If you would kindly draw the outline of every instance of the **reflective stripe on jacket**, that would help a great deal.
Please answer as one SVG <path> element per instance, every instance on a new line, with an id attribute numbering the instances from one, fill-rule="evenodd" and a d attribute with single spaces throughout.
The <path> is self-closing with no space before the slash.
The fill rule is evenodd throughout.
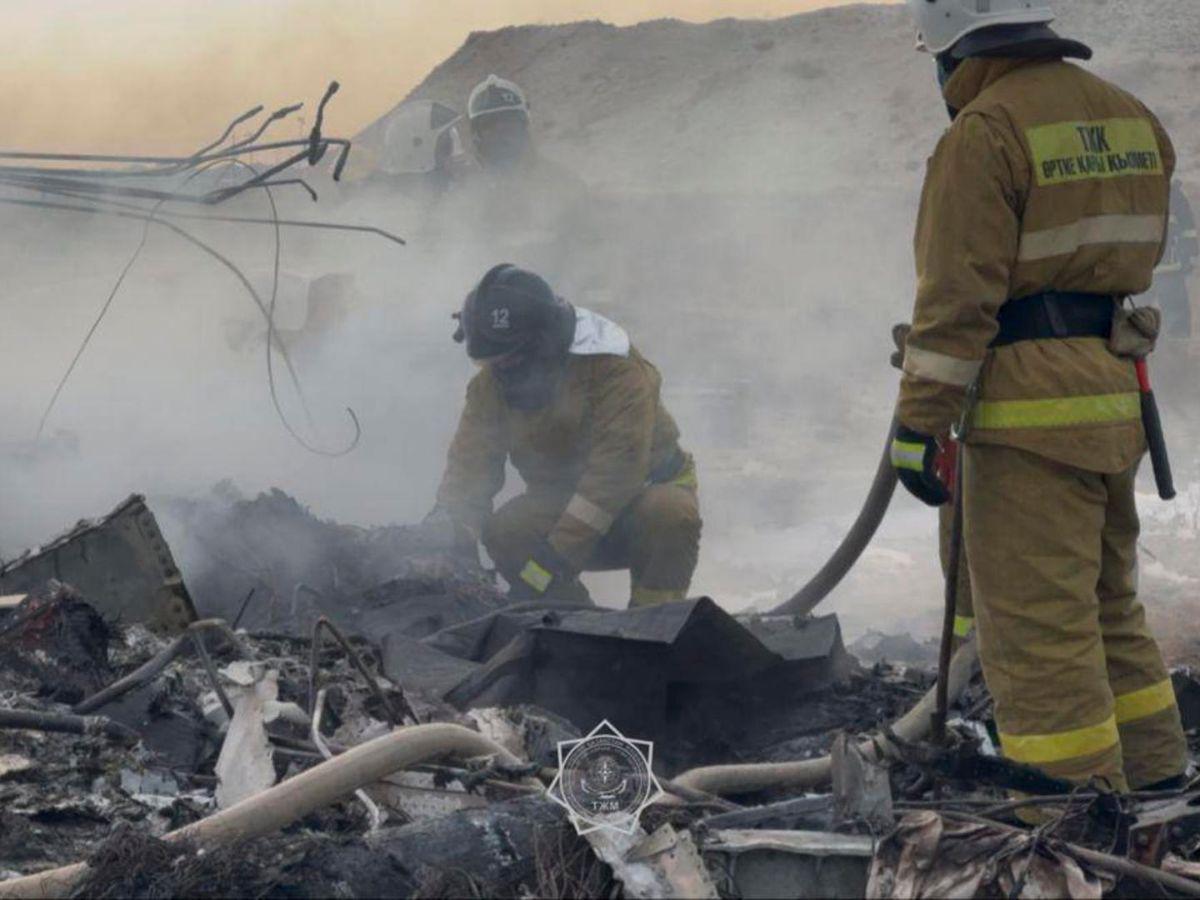
<path id="1" fill-rule="evenodd" d="M 1012 445 L 1085 470 L 1113 473 L 1127 469 L 1144 451 L 1134 364 L 1111 354 L 1102 338 L 1036 340 L 987 350 L 997 331 L 996 314 L 1005 301 L 1051 290 L 1109 295 L 1135 295 L 1147 290 L 1164 246 L 1169 184 L 1176 160 L 1170 140 L 1154 115 L 1133 96 L 1063 60 L 973 59 L 964 61 L 945 86 L 947 103 L 960 112 L 929 161 L 915 238 L 918 285 L 913 327 L 908 339 L 899 408 L 900 422 L 921 433 L 942 434 L 960 417 L 968 386 L 979 376 L 981 389 L 970 442 Z"/>

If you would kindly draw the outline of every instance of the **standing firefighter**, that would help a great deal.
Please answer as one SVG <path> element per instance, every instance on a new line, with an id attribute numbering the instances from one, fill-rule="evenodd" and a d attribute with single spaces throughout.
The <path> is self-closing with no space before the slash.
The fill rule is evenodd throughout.
<path id="1" fill-rule="evenodd" d="M 510 265 L 490 269 L 463 304 L 457 338 L 482 369 L 471 381 L 433 516 L 454 523 L 463 543 L 480 539 L 516 597 L 586 602 L 589 596 L 577 577 L 582 570 L 631 569 L 631 606 L 645 606 L 684 598 L 697 562 L 701 525 L 694 460 L 678 446 L 679 430 L 660 400 L 660 373 L 630 345 L 628 335 L 611 321 L 563 301 L 540 276 Z M 507 459 L 511 459 L 528 488 L 493 513 L 493 499 L 503 487 Z"/>
<path id="2" fill-rule="evenodd" d="M 908 0 L 926 50 L 936 57 L 938 75 L 953 122 L 930 160 L 915 237 L 918 285 L 913 328 L 907 342 L 898 411 L 901 426 L 892 457 L 907 488 L 933 506 L 949 499 L 937 467 L 951 426 L 962 417 L 966 439 L 964 483 L 965 541 L 981 655 L 1006 756 L 1078 783 L 1100 776 L 1118 790 L 1174 784 L 1186 770 L 1186 748 L 1170 680 L 1136 594 L 1138 521 L 1134 496 L 1135 473 L 1146 448 L 1134 359 L 1151 349 L 1156 317 L 1127 311 L 1124 298 L 1146 291 L 1163 246 L 1174 151 L 1158 120 L 1137 99 L 1063 59 L 1091 57 L 1089 48 L 1054 34 L 1048 4 L 1031 0 Z"/>

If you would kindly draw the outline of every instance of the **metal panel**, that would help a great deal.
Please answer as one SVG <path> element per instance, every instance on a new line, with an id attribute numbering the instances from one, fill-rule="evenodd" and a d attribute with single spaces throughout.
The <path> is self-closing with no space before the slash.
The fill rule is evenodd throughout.
<path id="1" fill-rule="evenodd" d="M 178 631 L 197 618 L 194 606 L 167 544 L 143 496 L 134 494 L 101 520 L 83 520 L 68 532 L 0 567 L 0 595 L 34 591 L 52 579 L 71 585 L 103 616 L 126 623 L 142 623 L 168 631 Z"/>
<path id="2" fill-rule="evenodd" d="M 874 840 L 865 836 L 796 831 L 720 830 L 708 833 L 703 848 L 706 853 L 718 853 L 728 856 L 725 868 L 730 873 L 738 896 L 750 900 L 754 898 L 859 898 L 865 896 L 870 864 L 874 850 Z"/>

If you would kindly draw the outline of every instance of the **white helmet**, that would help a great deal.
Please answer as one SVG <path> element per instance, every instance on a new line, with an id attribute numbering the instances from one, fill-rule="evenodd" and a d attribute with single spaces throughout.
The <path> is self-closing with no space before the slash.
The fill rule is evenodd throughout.
<path id="1" fill-rule="evenodd" d="M 965 36 L 982 29 L 1000 25 L 1045 25 L 1056 19 L 1047 0 L 907 0 L 907 4 L 918 29 L 918 49 L 936 55 L 949 49 Z"/>
<path id="2" fill-rule="evenodd" d="M 445 165 L 449 159 L 462 154 L 461 140 L 454 126 L 461 118 L 455 110 L 436 101 L 416 100 L 407 102 L 388 115 L 388 123 L 383 135 L 378 168 L 386 173 L 394 175 L 431 173 Z"/>
<path id="3" fill-rule="evenodd" d="M 467 114 L 471 121 L 486 115 L 508 111 L 516 111 L 528 116 L 529 108 L 525 96 L 519 87 L 512 82 L 491 74 L 473 89 L 468 100 Z"/>

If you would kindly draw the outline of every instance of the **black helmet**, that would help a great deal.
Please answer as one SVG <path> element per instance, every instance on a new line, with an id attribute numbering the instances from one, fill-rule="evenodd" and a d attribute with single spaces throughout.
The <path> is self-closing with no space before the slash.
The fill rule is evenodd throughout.
<path id="1" fill-rule="evenodd" d="M 962 62 L 971 57 L 1062 58 L 1092 59 L 1092 49 L 1081 42 L 1061 37 L 1045 23 L 994 25 L 971 32 L 958 39 L 952 46 L 936 55 L 938 79 L 943 88 Z M 956 118 L 957 112 L 951 109 L 951 119 Z"/>
<path id="2" fill-rule="evenodd" d="M 953 59 L 960 60 L 976 56 L 1038 58 L 1074 58 L 1089 60 L 1093 54 L 1091 48 L 1079 41 L 1062 37 L 1046 23 L 996 25 L 967 34 L 959 40 L 947 51 Z"/>
<path id="3" fill-rule="evenodd" d="M 500 264 L 489 270 L 475 289 L 467 295 L 458 317 L 459 327 L 453 338 L 458 342 L 465 342 L 468 355 L 475 360 L 486 360 L 521 351 L 535 357 L 548 358 L 565 356 L 573 338 L 575 325 L 575 312 L 573 307 L 555 294 L 547 282 L 536 274 L 510 264 Z"/>

